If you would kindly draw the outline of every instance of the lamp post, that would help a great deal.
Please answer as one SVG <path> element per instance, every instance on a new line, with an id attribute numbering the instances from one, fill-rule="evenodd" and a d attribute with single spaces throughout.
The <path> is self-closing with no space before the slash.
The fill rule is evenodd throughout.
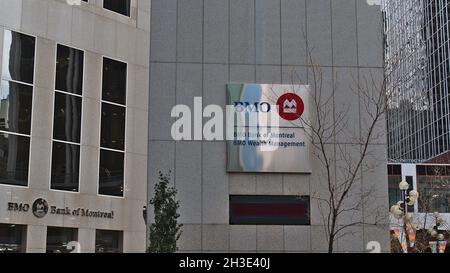
<path id="1" fill-rule="evenodd" d="M 433 218 L 435 218 L 435 226 L 434 226 L 428 230 L 428 233 L 437 241 L 430 241 L 430 247 L 433 253 L 433 249 L 432 244 L 436 244 L 435 253 L 439 252 L 438 251 L 439 246 L 445 242 L 445 237 L 443 233 L 439 229 L 439 227 L 443 224 L 444 220 L 440 216 L 439 212 L 434 212 L 433 214 Z"/>
<path id="2" fill-rule="evenodd" d="M 408 194 L 409 184 L 404 179 L 399 183 L 399 187 L 401 195 L 401 201 L 391 207 L 391 212 L 395 218 L 399 220 L 402 219 L 403 223 L 403 234 L 406 240 L 406 254 L 410 246 L 408 230 L 407 225 L 412 223 L 412 214 L 408 213 L 408 206 L 414 205 L 417 201 L 419 195 L 417 191 L 411 190 Z M 400 239 L 401 241 L 401 236 Z"/>
<path id="3" fill-rule="evenodd" d="M 142 213 L 145 224 L 147 224 L 147 206 L 143 206 L 143 210 Z"/>

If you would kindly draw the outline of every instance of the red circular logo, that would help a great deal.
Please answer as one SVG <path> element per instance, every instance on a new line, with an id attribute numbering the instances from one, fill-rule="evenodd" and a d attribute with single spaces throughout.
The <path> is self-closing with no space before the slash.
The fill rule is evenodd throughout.
<path id="1" fill-rule="evenodd" d="M 278 112 L 280 116 L 280 117 L 286 120 L 291 121 L 299 119 L 302 115 L 304 111 L 304 103 L 302 99 L 296 94 L 292 93 L 286 93 L 279 97 L 278 102 L 277 100 Z"/>

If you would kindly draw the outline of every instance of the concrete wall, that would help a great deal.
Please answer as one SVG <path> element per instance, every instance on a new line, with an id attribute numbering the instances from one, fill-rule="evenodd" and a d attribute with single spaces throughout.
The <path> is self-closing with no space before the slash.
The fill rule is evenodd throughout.
<path id="1" fill-rule="evenodd" d="M 17 31 L 36 36 L 35 80 L 33 94 L 33 120 L 32 124 L 29 187 L 23 188 L 0 185 L 0 223 L 28 224 L 27 252 L 45 252 L 46 226 L 79 227 L 79 239 L 83 252 L 92 252 L 95 248 L 95 229 L 124 230 L 123 246 L 125 252 L 141 252 L 145 250 L 145 226 L 142 214 L 142 209 L 146 202 L 147 158 L 149 50 L 150 10 L 150 0 L 132 0 L 131 18 L 102 9 L 102 0 L 91 0 L 87 3 L 81 2 L 81 6 L 70 6 L 63 0 L 0 0 L 0 50 L 3 42 L 2 35 L 5 29 Z M 82 124 L 80 193 L 66 193 L 49 190 L 51 156 L 52 120 L 56 49 L 57 43 L 85 50 L 84 82 Z M 125 198 L 117 198 L 98 196 L 97 192 L 100 136 L 100 129 L 102 56 L 114 58 L 128 63 L 128 70 L 125 173 Z M 61 207 L 84 207 L 106 211 L 115 210 L 114 220 L 83 218 L 73 218 L 69 216 L 48 215 L 40 220 L 31 214 L 10 213 L 6 211 L 7 202 L 33 202 L 37 197 L 45 198 L 48 202 Z"/>
<path id="2" fill-rule="evenodd" d="M 179 246 L 181 252 L 199 251 L 250 252 L 260 251 L 291 252 L 320 252 L 328 250 L 317 202 L 311 201 L 311 226 L 241 226 L 229 225 L 229 194 L 311 195 L 323 191 L 323 169 L 317 159 L 313 160 L 313 175 L 277 174 L 232 174 L 226 172 L 226 143 L 201 141 L 176 142 L 171 139 L 170 129 L 174 119 L 170 118 L 171 108 L 177 104 L 193 105 L 194 96 L 203 96 L 203 106 L 210 104 L 226 105 L 226 86 L 227 82 L 268 83 L 291 83 L 293 70 L 301 77 L 298 84 L 312 84 L 312 76 L 308 61 L 307 42 L 312 50 L 313 61 L 323 66 L 326 93 L 339 81 L 339 86 L 333 102 L 337 113 L 346 102 L 350 104 L 351 129 L 358 133 L 363 122 L 359 110 L 359 98 L 350 93 L 349 84 L 371 73 L 381 78 L 383 74 L 381 27 L 382 18 L 380 6 L 369 6 L 365 0 L 152 0 L 149 145 L 149 196 L 153 195 L 153 186 L 157 179 L 158 171 L 173 170 L 174 182 L 179 192 L 181 220 L 184 226 Z M 383 140 L 370 146 L 379 164 L 370 172 L 363 172 L 355 191 L 375 185 L 379 198 L 370 206 L 388 208 L 385 142 Z M 389 234 L 387 225 L 353 227 L 350 234 L 336 242 L 336 250 L 344 252 L 364 251 L 368 241 L 379 241 L 383 250 L 389 251 Z M 336 136 L 336 142 L 352 144 L 347 136 Z M 369 207 L 361 212 L 360 217 L 368 217 Z M 342 218 L 339 224 L 344 225 L 348 219 Z M 334 142 L 327 146 L 333 148 Z M 150 212 L 149 221 L 153 218 Z"/>

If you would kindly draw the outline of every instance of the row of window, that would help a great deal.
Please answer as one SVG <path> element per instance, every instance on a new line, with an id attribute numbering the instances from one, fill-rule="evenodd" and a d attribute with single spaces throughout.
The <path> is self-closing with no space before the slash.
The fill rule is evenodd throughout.
<path id="1" fill-rule="evenodd" d="M 107 9 L 120 14 L 130 17 L 131 11 L 131 0 L 103 0 L 103 8 Z M 88 3 L 88 0 L 81 0 L 83 1 L 87 3 Z"/>
<path id="2" fill-rule="evenodd" d="M 419 192 L 418 211 L 420 213 L 438 211 L 442 213 L 450 213 L 450 166 L 438 165 L 416 165 L 417 192 Z M 402 179 L 401 166 L 402 165 L 388 164 L 388 171 L 389 202 L 391 207 L 399 201 L 401 194 L 398 186 Z M 407 182 L 411 185 L 413 185 L 413 176 L 406 176 Z M 414 207 L 410 207 L 408 211 L 414 211 Z M 413 190 L 413 187 L 409 187 L 409 191 Z"/>
<path id="3" fill-rule="evenodd" d="M 28 35 L 6 30 L 4 36 L 3 65 L 1 83 L 0 100 L 0 183 L 21 186 L 28 186 L 29 157 L 31 129 L 35 52 L 35 38 Z M 83 87 L 84 65 L 84 51 L 58 44 L 56 55 L 56 67 L 53 118 L 51 174 L 50 189 L 77 192 L 79 187 L 80 153 L 82 122 Z M 104 195 L 123 196 L 125 142 L 127 71 L 127 64 L 104 56 L 102 74 L 101 123 L 99 174 L 99 186 L 98 193 Z"/>
<path id="4" fill-rule="evenodd" d="M 78 241 L 78 229 L 74 228 L 51 227 L 47 227 L 46 253 L 69 253 L 78 250 L 76 242 Z M 0 224 L 0 253 L 18 253 L 25 252 L 26 248 L 25 246 L 26 242 L 27 226 L 23 225 L 5 224 Z M 122 253 L 123 232 L 110 230 L 96 230 L 95 243 L 95 253 Z"/>

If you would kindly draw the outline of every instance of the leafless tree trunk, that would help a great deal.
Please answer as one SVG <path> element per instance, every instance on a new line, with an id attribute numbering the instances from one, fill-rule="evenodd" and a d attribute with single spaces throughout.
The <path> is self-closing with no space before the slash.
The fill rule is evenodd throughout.
<path id="1" fill-rule="evenodd" d="M 313 153 L 325 170 L 325 174 L 323 180 L 326 190 L 319 193 L 313 193 L 312 200 L 316 199 L 321 213 L 327 239 L 329 253 L 334 252 L 334 244 L 338 239 L 351 233 L 350 227 L 360 225 L 376 225 L 386 218 L 386 208 L 377 208 L 370 212 L 374 219 L 370 224 L 363 216 L 341 225 L 340 220 L 345 214 L 359 214 L 374 196 L 375 192 L 373 188 L 354 193 L 357 185 L 361 186 L 361 176 L 362 170 L 373 170 L 374 166 L 368 164 L 374 164 L 374 159 L 368 160 L 369 155 L 371 154 L 370 145 L 377 141 L 385 142 L 385 131 L 378 128 L 385 122 L 386 102 L 385 81 L 380 82 L 372 74 L 370 78 L 354 79 L 354 84 L 350 87 L 353 94 L 360 98 L 360 112 L 364 117 L 364 128 L 359 135 L 349 131 L 349 107 L 342 106 L 334 107 L 335 92 L 337 88 L 338 78 L 334 82 L 331 90 L 324 90 L 324 79 L 322 67 L 314 63 L 310 53 L 309 58 L 311 66 L 311 75 L 309 82 L 311 86 L 309 105 L 311 109 L 311 117 L 307 120 L 302 120 L 313 146 Z M 344 133 L 350 136 L 347 143 L 343 144 L 336 140 L 336 136 Z M 349 147 L 348 142 L 357 147 L 357 156 Z M 332 152 L 326 147 L 331 143 L 336 148 Z M 379 160 L 378 164 L 385 164 L 385 158 Z M 335 167 L 341 175 L 335 175 Z"/>

